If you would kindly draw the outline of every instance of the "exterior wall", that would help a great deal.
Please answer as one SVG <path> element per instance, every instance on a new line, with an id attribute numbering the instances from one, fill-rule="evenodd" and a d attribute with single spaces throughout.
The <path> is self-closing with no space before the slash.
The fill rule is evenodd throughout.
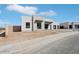
<path id="1" fill-rule="evenodd" d="M 13 26 L 6 26 L 6 36 L 12 33 L 13 31 Z"/>
<path id="2" fill-rule="evenodd" d="M 46 23 L 42 22 L 42 29 L 43 31 L 45 26 L 43 25 Z"/>
<path id="3" fill-rule="evenodd" d="M 37 23 L 33 22 L 35 23 L 33 24 L 34 28 L 32 29 L 37 30 Z"/>
<path id="4" fill-rule="evenodd" d="M 57 26 L 59 26 L 59 23 L 55 22 L 53 22 L 52 25 L 52 31 L 54 29 L 54 25 L 56 25 L 56 30 L 57 28 L 58 30 Z"/>
<path id="5" fill-rule="evenodd" d="M 37 22 L 34 22 L 34 26 L 33 24 L 34 28 L 34 30 L 38 30 L 37 27 Z M 39 30 L 44 30 L 44 22 L 41 22 L 41 29 Z"/>
<path id="6" fill-rule="evenodd" d="M 48 30 L 52 30 L 52 24 L 49 24 L 48 29 Z"/>
<path id="7" fill-rule="evenodd" d="M 6 26 L 5 31 L 7 32 L 5 33 L 7 37 L 8 34 L 9 35 L 14 32 L 21 32 L 21 26 L 17 26 L 19 25 L 15 26 L 11 25 L 12 26 Z"/>
<path id="8" fill-rule="evenodd" d="M 66 23 L 61 23 L 60 26 L 64 26 L 64 29 L 69 29 L 69 24 L 70 26 L 69 22 L 64 22 Z"/>
<path id="9" fill-rule="evenodd" d="M 50 31 L 50 27 L 51 25 L 51 30 L 53 30 L 55 28 L 52 26 L 56 25 L 56 30 L 58 25 L 59 27 L 59 23 L 56 22 L 51 19 L 45 19 L 45 21 L 51 22 L 53 23 L 49 24 L 49 28 L 48 28 Z"/>
<path id="10" fill-rule="evenodd" d="M 73 29 L 79 30 L 79 22 L 74 22 L 73 25 Z"/>
<path id="11" fill-rule="evenodd" d="M 33 16 L 34 20 L 35 22 L 35 20 L 39 20 L 43 21 L 44 19 L 44 17 L 38 16 Z"/>
<path id="12" fill-rule="evenodd" d="M 22 30 L 21 28 L 22 32 L 28 31 L 32 31 L 32 17 L 26 16 L 22 16 Z M 26 22 L 30 22 L 30 28 L 26 28 Z"/>
<path id="13" fill-rule="evenodd" d="M 13 26 L 13 32 L 21 32 L 21 26 Z"/>
<path id="14" fill-rule="evenodd" d="M 43 21 L 41 23 L 42 29 L 40 30 L 44 30 L 44 21 L 43 20 L 45 19 L 43 17 L 39 16 L 33 16 L 33 18 L 34 22 L 33 20 L 34 25 L 32 26 L 34 26 L 34 30 L 37 30 L 37 22 L 35 22 L 36 20 Z"/>
<path id="15" fill-rule="evenodd" d="M 72 25 L 72 29 L 77 29 L 75 25 L 79 25 L 79 22 L 67 22 L 59 24 L 65 27 L 63 28 L 66 29 L 70 29 L 69 26 L 70 25 Z M 78 27 L 78 29 L 79 29 L 79 28 Z"/>
<path id="16" fill-rule="evenodd" d="M 33 25 L 32 24 L 32 17 L 28 16 L 22 16 L 22 29 L 21 29 L 23 32 L 28 31 L 32 31 L 32 25 L 33 27 L 33 30 L 37 30 L 37 22 L 34 21 L 36 20 L 42 20 L 43 21 L 43 18 L 42 17 L 38 17 L 34 16 L 33 19 Z M 26 28 L 26 22 L 30 22 L 30 28 Z M 45 22 L 41 22 L 42 27 L 42 31 L 44 28 L 44 23 Z"/>
<path id="17" fill-rule="evenodd" d="M 52 21 L 48 19 L 46 20 L 43 17 L 40 17 L 40 16 L 33 16 L 33 24 L 32 24 L 32 17 L 29 16 L 22 16 L 22 27 L 21 27 L 22 32 L 26 32 L 26 31 L 32 31 L 32 26 L 33 26 L 33 30 L 39 30 L 37 29 L 37 22 L 36 21 L 38 21 L 38 22 L 41 21 L 41 29 L 40 30 L 45 30 L 45 21 L 47 21 L 47 22 L 53 22 L 49 24 L 49 26 L 48 26 L 48 30 L 53 30 L 53 25 L 56 25 L 56 29 L 57 29 L 57 25 L 60 25 L 57 23 Z M 26 28 L 26 22 L 29 22 L 30 23 L 30 28 Z M 50 29 L 50 26 L 51 26 L 51 29 Z M 47 20 L 48 20 L 48 21 Z"/>
<path id="18" fill-rule="evenodd" d="M 48 30 L 50 30 L 50 23 L 48 26 Z"/>
<path id="19" fill-rule="evenodd" d="M 51 25 L 52 28 L 51 28 L 53 31 L 53 22 Z"/>

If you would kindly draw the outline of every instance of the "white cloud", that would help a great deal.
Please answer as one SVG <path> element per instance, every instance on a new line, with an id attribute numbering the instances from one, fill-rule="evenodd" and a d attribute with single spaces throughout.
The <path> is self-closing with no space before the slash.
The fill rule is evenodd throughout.
<path id="1" fill-rule="evenodd" d="M 31 6 L 25 6 L 17 5 L 11 4 L 13 5 L 8 5 L 6 8 L 7 10 L 14 11 L 25 14 L 31 15 L 35 15 L 38 9 L 38 8 Z"/>
<path id="2" fill-rule="evenodd" d="M 21 5 L 11 4 L 11 5 L 9 5 L 6 7 L 7 10 L 9 10 L 9 11 L 16 11 L 16 12 L 23 13 L 23 14 L 27 14 L 27 15 L 43 15 L 43 16 L 53 16 L 56 15 L 56 12 L 52 10 L 46 11 L 46 12 L 38 12 L 38 8 L 37 7 L 33 7 L 33 6 L 21 6 Z M 38 12 L 38 13 L 37 12 Z"/>
<path id="3" fill-rule="evenodd" d="M 56 15 L 56 12 L 52 10 L 50 10 L 45 12 L 41 12 L 38 14 L 48 16 L 52 16 Z"/>

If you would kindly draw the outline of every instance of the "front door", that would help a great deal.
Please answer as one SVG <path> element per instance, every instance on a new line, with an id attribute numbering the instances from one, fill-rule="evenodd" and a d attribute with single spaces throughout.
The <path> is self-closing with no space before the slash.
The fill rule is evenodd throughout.
<path id="1" fill-rule="evenodd" d="M 41 22 L 37 22 L 37 29 L 41 29 Z"/>

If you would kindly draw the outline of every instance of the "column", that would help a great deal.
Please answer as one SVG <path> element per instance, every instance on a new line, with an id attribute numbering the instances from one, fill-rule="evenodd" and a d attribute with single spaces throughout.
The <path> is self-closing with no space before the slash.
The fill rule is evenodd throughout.
<path id="1" fill-rule="evenodd" d="M 45 26 L 44 22 L 45 21 L 41 22 L 42 30 L 44 30 L 44 26 Z"/>

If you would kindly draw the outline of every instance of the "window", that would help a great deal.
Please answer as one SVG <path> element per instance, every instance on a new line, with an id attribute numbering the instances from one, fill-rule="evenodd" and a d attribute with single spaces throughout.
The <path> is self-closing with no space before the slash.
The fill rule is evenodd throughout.
<path id="1" fill-rule="evenodd" d="M 45 25 L 45 29 L 48 29 L 48 26 L 50 25 L 46 24 Z"/>
<path id="2" fill-rule="evenodd" d="M 56 25 L 53 25 L 53 29 L 56 29 Z"/>
<path id="3" fill-rule="evenodd" d="M 74 27 L 71 25 L 69 25 L 69 29 L 72 29 Z"/>
<path id="4" fill-rule="evenodd" d="M 30 28 L 30 22 L 26 22 L 26 28 Z"/>
<path id="5" fill-rule="evenodd" d="M 75 25 L 75 29 L 79 29 L 79 25 Z"/>
<path id="6" fill-rule="evenodd" d="M 60 26 L 60 29 L 65 29 L 64 26 Z"/>

